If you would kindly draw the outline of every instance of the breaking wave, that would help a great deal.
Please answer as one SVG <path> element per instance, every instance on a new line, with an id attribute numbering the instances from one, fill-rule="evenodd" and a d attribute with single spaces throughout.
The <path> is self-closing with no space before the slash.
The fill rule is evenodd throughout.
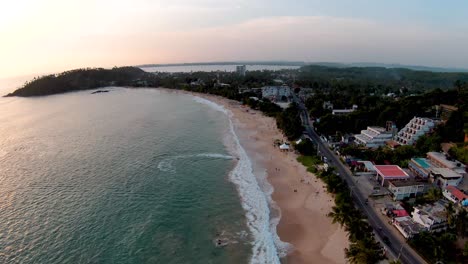
<path id="1" fill-rule="evenodd" d="M 247 221 L 247 225 L 254 239 L 252 243 L 252 255 L 250 263 L 254 264 L 259 263 L 280 263 L 280 257 L 284 257 L 291 249 L 293 245 L 281 241 L 276 232 L 276 227 L 279 222 L 280 216 L 280 210 L 271 199 L 271 195 L 273 188 L 266 180 L 266 175 L 254 176 L 252 163 L 243 147 L 241 145 L 235 132 L 232 120 L 232 113 L 220 105 L 206 99 L 194 96 L 195 101 L 208 106 L 227 115 L 229 120 L 229 132 L 230 136 L 228 146 L 231 152 L 237 157 L 238 161 L 235 167 L 230 173 L 229 178 L 237 187 L 241 200 L 241 204 L 245 212 Z M 270 207 L 278 214 L 274 218 L 270 219 Z M 262 191 L 261 185 L 267 191 Z"/>

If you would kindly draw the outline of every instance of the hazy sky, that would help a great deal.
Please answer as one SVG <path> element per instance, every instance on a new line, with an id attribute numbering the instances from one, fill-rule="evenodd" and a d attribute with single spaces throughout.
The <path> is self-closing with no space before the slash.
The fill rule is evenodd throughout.
<path id="1" fill-rule="evenodd" d="M 339 1 L 297 0 L 292 1 L 264 0 L 92 0 L 0 0 L 0 78 L 21 75 L 60 71 L 80 67 L 104 67 L 153 63 L 252 60 L 286 60 L 352 62 L 376 62 L 468 68 L 468 1 L 462 0 L 441 1 L 437 0 L 343 0 Z"/>

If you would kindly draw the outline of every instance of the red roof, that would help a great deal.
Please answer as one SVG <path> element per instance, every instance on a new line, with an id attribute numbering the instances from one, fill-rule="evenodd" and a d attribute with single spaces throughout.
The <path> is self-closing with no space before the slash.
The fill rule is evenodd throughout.
<path id="1" fill-rule="evenodd" d="M 399 210 L 393 210 L 392 212 L 398 217 L 409 216 L 409 214 L 405 211 L 407 210 L 401 209 Z"/>
<path id="2" fill-rule="evenodd" d="M 408 178 L 409 176 L 406 172 L 402 170 L 399 166 L 395 165 L 375 165 L 374 167 L 378 174 L 384 177 L 398 178 L 399 177 L 404 178 Z"/>
<path id="3" fill-rule="evenodd" d="M 453 186 L 447 186 L 446 189 L 454 196 L 460 201 L 462 201 L 464 199 L 468 199 L 468 196 L 461 191 L 457 188 Z"/>

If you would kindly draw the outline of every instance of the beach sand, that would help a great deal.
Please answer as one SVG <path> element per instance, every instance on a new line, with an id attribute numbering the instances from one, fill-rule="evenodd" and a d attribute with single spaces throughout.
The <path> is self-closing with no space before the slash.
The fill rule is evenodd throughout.
<path id="1" fill-rule="evenodd" d="M 344 250 L 348 245 L 347 233 L 337 224 L 332 224 L 331 219 L 326 215 L 334 204 L 332 195 L 327 193 L 324 184 L 311 173 L 307 172 L 304 166 L 296 160 L 297 155 L 292 152 L 282 152 L 273 144 L 276 139 L 284 140 L 282 133 L 277 129 L 275 120 L 247 107 L 242 107 L 238 102 L 215 96 L 203 94 L 194 94 L 222 105 L 233 113 L 233 123 L 241 144 L 254 164 L 267 171 L 267 179 L 274 189 L 272 198 L 281 211 L 281 218 L 277 228 L 277 232 L 281 240 L 292 244 L 294 249 L 286 258 L 286 263 L 346 263 Z"/>

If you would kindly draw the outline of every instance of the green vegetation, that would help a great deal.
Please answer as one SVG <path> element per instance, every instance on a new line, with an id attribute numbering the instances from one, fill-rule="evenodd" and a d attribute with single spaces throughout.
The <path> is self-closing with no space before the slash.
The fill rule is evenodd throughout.
<path id="1" fill-rule="evenodd" d="M 310 157 L 311 156 L 315 154 L 317 150 L 315 144 L 309 139 L 303 139 L 302 142 L 296 145 L 295 144 L 295 149 L 302 155 Z"/>
<path id="2" fill-rule="evenodd" d="M 315 174 L 323 181 L 324 181 L 327 187 L 327 191 L 333 194 L 335 198 L 335 204 L 328 216 L 332 218 L 333 223 L 338 223 L 343 226 L 348 233 L 348 237 L 351 243 L 349 247 L 345 249 L 345 254 L 350 263 L 376 263 L 384 258 L 383 250 L 379 243 L 375 241 L 371 226 L 367 222 L 366 218 L 359 210 L 355 208 L 353 200 L 346 182 L 333 172 L 332 167 L 325 171 L 320 171 Z M 318 156 L 302 156 L 297 159 L 311 171 L 316 171 L 315 166 L 320 162 Z"/>
<path id="3" fill-rule="evenodd" d="M 451 156 L 460 161 L 466 164 L 468 164 L 468 143 L 459 143 L 458 145 L 451 148 L 450 147 L 449 153 Z"/>
<path id="4" fill-rule="evenodd" d="M 300 117 L 300 112 L 296 104 L 292 103 L 291 105 L 278 115 L 276 119 L 277 127 L 283 131 L 286 137 L 290 140 L 296 139 L 302 134 L 304 130 Z"/>
<path id="5" fill-rule="evenodd" d="M 318 156 L 306 156 L 302 155 L 298 157 L 297 160 L 301 163 L 307 168 L 311 168 L 315 166 L 316 165 L 321 163 L 321 161 Z"/>
<path id="6" fill-rule="evenodd" d="M 311 65 L 302 67 L 298 79 L 301 86 L 307 87 L 328 88 L 351 87 L 364 90 L 369 93 L 376 92 L 381 92 L 385 93 L 394 92 L 399 92 L 402 87 L 411 92 L 438 88 L 445 89 L 449 89 L 453 87 L 453 83 L 457 80 L 468 81 L 468 74 L 459 72 L 448 73 L 423 71 L 418 71 L 401 68 L 363 67 L 346 67 L 342 68 Z"/>
<path id="7" fill-rule="evenodd" d="M 121 68 L 105 69 L 100 68 L 92 69 L 80 69 L 64 72 L 60 74 L 43 76 L 26 83 L 23 87 L 6 96 L 20 96 L 24 97 L 35 96 L 40 96 L 63 93 L 72 91 L 92 89 L 108 86 L 132 86 L 136 87 L 141 86 L 156 86 L 157 83 L 153 75 L 135 67 L 119 67 Z"/>
<path id="8" fill-rule="evenodd" d="M 408 161 L 410 158 L 420 155 L 425 155 L 426 152 L 419 152 L 418 149 L 412 146 L 402 146 L 394 150 L 386 147 L 380 147 L 376 149 L 368 149 L 352 145 L 350 145 L 340 150 L 340 153 L 346 155 L 350 155 L 355 157 L 359 157 L 364 160 L 369 160 L 373 161 L 377 164 L 385 164 L 385 160 L 386 161 L 399 165 L 403 167 L 407 167 Z"/>
<path id="9" fill-rule="evenodd" d="M 436 114 L 434 106 L 441 104 L 457 104 L 460 95 L 456 90 L 443 91 L 439 89 L 416 96 L 409 96 L 396 100 L 390 97 L 377 97 L 349 89 L 351 90 L 337 91 L 331 91 L 327 94 L 317 93 L 306 101 L 307 108 L 312 111 L 310 115 L 316 117 L 320 117 L 320 121 L 316 126 L 319 132 L 328 135 L 333 135 L 337 132 L 346 133 L 357 133 L 369 126 L 385 126 L 387 121 L 393 121 L 399 129 L 405 126 L 414 116 L 423 117 L 434 117 Z M 317 115 L 317 109 L 322 108 L 323 101 L 331 101 L 335 108 L 345 107 L 350 108 L 354 104 L 358 105 L 359 109 L 347 115 L 340 116 L 332 115 L 331 113 L 323 115 Z M 456 141 L 460 141 L 463 136 L 463 123 L 459 123 L 458 113 L 454 113 L 452 119 L 447 122 L 447 126 L 451 128 L 452 133 L 445 133 Z M 339 102 L 344 100 L 344 104 Z"/>

